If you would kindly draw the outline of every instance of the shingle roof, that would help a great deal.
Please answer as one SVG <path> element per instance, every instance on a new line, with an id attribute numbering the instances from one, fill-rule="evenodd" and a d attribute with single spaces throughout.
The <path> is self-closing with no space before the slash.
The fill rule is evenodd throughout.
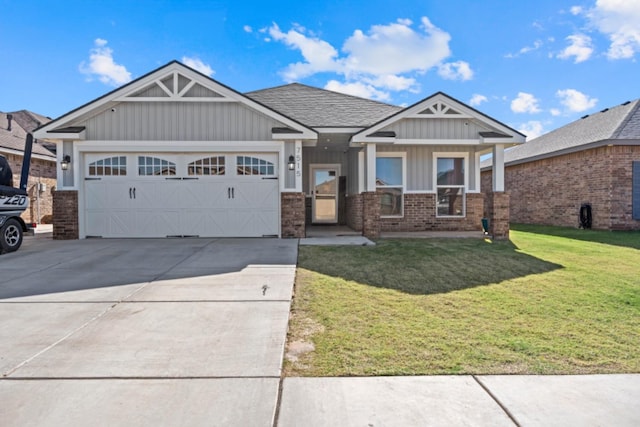
<path id="1" fill-rule="evenodd" d="M 27 133 L 23 127 L 19 123 L 12 119 L 11 131 L 7 130 L 8 126 L 7 113 L 0 112 L 0 151 L 3 148 L 23 152 Z M 38 143 L 34 143 L 32 147 L 32 153 L 48 157 L 55 161 L 55 155 L 45 147 Z"/>
<path id="2" fill-rule="evenodd" d="M 303 124 L 310 127 L 367 127 L 401 110 L 401 107 L 309 86 L 298 83 L 293 83 L 282 86 L 245 93 L 246 96 Z"/>
<path id="3" fill-rule="evenodd" d="M 604 141 L 614 144 L 624 142 L 619 140 L 633 140 L 640 141 L 640 98 L 584 117 L 523 144 L 509 149 L 505 151 L 505 164 L 521 163 L 562 153 L 576 151 Z M 491 160 L 482 162 L 481 167 L 490 166 Z"/>

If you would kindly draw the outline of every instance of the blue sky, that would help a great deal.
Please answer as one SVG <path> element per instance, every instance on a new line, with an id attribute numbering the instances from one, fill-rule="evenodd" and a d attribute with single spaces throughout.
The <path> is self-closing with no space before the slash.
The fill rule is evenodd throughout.
<path id="1" fill-rule="evenodd" d="M 640 0 L 558 0 L 482 1 L 444 0 L 350 1 L 324 0 L 320 2 L 184 1 L 0 0 L 0 111 L 29 110 L 55 118 L 175 59 L 183 62 L 241 92 L 267 88 L 295 81 L 399 105 L 410 105 L 440 90 L 527 134 L 530 139 L 588 114 L 640 97 Z"/>

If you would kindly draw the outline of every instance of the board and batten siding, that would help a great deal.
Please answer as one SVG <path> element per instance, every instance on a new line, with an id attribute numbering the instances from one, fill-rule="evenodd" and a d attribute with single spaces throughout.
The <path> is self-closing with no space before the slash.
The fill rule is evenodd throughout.
<path id="1" fill-rule="evenodd" d="M 381 144 L 377 146 L 377 153 L 392 152 L 406 152 L 406 158 L 407 170 L 406 174 L 407 184 L 406 191 L 435 191 L 433 180 L 433 165 L 434 153 L 453 152 L 468 153 L 468 170 L 467 170 L 469 186 L 470 191 L 479 191 L 479 183 L 476 183 L 475 148 L 466 146 L 417 146 L 413 145 L 399 146 L 386 146 Z"/>
<path id="2" fill-rule="evenodd" d="M 179 141 L 272 141 L 272 127 L 285 127 L 285 125 L 263 114 L 238 103 L 223 102 L 217 103 L 183 102 L 132 102 L 119 104 L 113 109 L 109 109 L 81 123 L 74 124 L 86 126 L 87 140 L 102 140 Z"/>
<path id="3" fill-rule="evenodd" d="M 394 123 L 380 130 L 385 131 L 394 131 L 398 139 L 478 139 L 478 132 L 484 131 L 495 130 L 488 127 L 483 127 L 468 119 L 421 119 L 407 118 Z"/>

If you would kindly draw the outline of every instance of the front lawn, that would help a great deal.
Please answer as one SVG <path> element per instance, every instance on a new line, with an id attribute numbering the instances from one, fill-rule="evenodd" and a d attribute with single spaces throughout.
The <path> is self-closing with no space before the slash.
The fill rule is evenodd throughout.
<path id="1" fill-rule="evenodd" d="M 614 233 L 542 227 L 520 226 L 511 231 L 511 242 L 493 243 L 479 239 L 433 239 L 379 240 L 376 247 L 300 247 L 295 296 L 288 340 L 289 355 L 285 364 L 285 375 L 325 376 L 452 374 L 568 374 L 640 372 L 640 233 Z"/>

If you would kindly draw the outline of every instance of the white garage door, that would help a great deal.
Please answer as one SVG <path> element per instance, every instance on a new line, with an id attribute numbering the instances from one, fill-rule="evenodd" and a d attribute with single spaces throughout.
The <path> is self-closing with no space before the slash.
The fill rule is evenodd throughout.
<path id="1" fill-rule="evenodd" d="M 272 153 L 229 154 L 206 153 L 188 154 L 155 153 L 133 154 L 85 154 L 84 180 L 85 236 L 118 237 L 161 237 L 184 236 L 217 237 L 251 237 L 276 236 L 279 232 L 279 188 L 277 178 L 277 155 Z"/>

